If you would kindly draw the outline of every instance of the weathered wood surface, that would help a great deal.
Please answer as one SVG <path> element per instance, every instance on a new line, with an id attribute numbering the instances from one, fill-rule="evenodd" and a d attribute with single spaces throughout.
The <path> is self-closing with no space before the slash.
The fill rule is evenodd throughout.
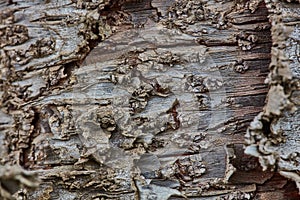
<path id="1" fill-rule="evenodd" d="M 28 170 L 36 172 L 41 180 L 40 187 L 35 191 L 20 190 L 15 196 L 31 199 L 170 199 L 182 198 L 213 199 L 299 199 L 298 192 L 294 183 L 269 170 L 263 172 L 257 159 L 243 153 L 244 137 L 247 128 L 254 117 L 263 111 L 268 88 L 264 81 L 267 76 L 270 62 L 279 56 L 271 53 L 272 39 L 275 45 L 276 32 L 268 21 L 268 9 L 262 1 L 176 1 L 172 0 L 112 1 L 78 2 L 68 1 L 50 1 L 45 2 L 35 1 L 30 3 L 21 1 L 0 3 L 1 89 L 0 158 L 1 164 L 19 165 Z M 291 123 L 296 127 L 297 116 L 286 113 L 286 117 L 278 119 L 277 124 L 285 127 Z M 297 50 L 285 48 L 287 52 L 295 52 L 292 68 L 293 74 L 297 73 Z M 285 145 L 299 146 L 295 143 L 284 143 L 279 151 L 286 152 Z M 291 136 L 290 142 L 297 139 L 297 134 L 290 128 Z M 1 191 L 9 192 L 6 185 L 1 185 Z M 290 40 L 292 48 L 297 48 L 295 40 Z M 297 92 L 293 92 L 293 102 L 297 102 Z"/>
<path id="2" fill-rule="evenodd" d="M 248 145 L 246 152 L 259 158 L 260 163 L 264 169 L 271 168 L 276 168 L 279 173 L 284 176 L 295 181 L 300 191 L 300 171 L 299 163 L 300 159 L 299 154 L 300 150 L 299 135 L 299 79 L 300 75 L 299 66 L 299 45 L 300 37 L 299 33 L 300 7 L 299 3 L 270 2 L 267 5 L 270 15 L 270 20 L 272 24 L 272 39 L 273 45 L 271 53 L 272 54 L 270 68 L 270 73 L 266 81 L 269 85 L 269 90 L 266 104 L 263 110 L 255 119 L 251 124 L 246 137 Z"/>

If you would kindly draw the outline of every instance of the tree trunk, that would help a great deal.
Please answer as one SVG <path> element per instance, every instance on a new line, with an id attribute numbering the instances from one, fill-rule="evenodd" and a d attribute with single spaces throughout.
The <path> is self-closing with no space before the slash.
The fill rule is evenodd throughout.
<path id="1" fill-rule="evenodd" d="M 4 199 L 146 199 L 299 199 L 298 188 L 300 183 L 299 164 L 299 91 L 299 4 L 256 0 L 245 1 L 163 0 L 103 0 L 87 2 L 79 0 L 45 1 L 0 1 L 0 106 L 0 196 Z"/>

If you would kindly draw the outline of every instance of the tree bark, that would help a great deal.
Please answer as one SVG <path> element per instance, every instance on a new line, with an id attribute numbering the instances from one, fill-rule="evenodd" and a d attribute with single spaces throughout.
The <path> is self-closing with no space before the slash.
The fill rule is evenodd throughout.
<path id="1" fill-rule="evenodd" d="M 12 1 L 0 2 L 0 108 L 0 196 L 4 199 L 191 199 L 299 199 L 298 189 L 299 181 L 299 113 L 296 109 L 299 105 L 299 69 L 298 32 L 299 4 L 256 0 L 244 1 L 133 0 L 115 1 L 103 0 L 87 2 L 83 1 Z"/>

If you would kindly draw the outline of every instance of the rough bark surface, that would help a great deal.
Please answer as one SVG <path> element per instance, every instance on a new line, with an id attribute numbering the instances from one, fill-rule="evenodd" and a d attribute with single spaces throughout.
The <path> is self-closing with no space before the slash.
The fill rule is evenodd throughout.
<path id="1" fill-rule="evenodd" d="M 266 104 L 263 110 L 255 119 L 251 124 L 246 135 L 248 146 L 245 153 L 258 157 L 263 169 L 272 168 L 276 168 L 279 173 L 284 176 L 295 181 L 300 190 L 300 182 L 299 165 L 300 159 L 299 154 L 300 150 L 299 137 L 299 79 L 300 75 L 299 66 L 299 21 L 300 17 L 299 13 L 300 5 L 295 3 L 275 2 L 267 2 L 267 6 L 270 14 L 270 20 L 272 24 L 272 39 L 273 45 L 271 53 L 272 54 L 270 68 L 270 73 L 266 81 L 269 85 L 269 90 Z"/>
<path id="2" fill-rule="evenodd" d="M 256 0 L 244 1 L 133 0 L 115 1 L 104 0 L 94 1 L 38 1 L 10 1 L 0 2 L 0 153 L 0 196 L 5 199 L 169 199 L 300 199 L 295 184 L 299 185 L 299 112 L 295 109 L 299 104 L 299 64 L 298 35 L 299 4 Z M 244 144 L 248 144 L 245 152 L 255 157 L 244 154 Z"/>

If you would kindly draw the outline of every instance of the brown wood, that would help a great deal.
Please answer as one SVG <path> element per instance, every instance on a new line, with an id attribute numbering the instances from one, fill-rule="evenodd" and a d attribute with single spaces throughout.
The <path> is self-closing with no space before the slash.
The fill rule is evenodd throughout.
<path id="1" fill-rule="evenodd" d="M 292 115 L 287 108 L 297 107 L 298 59 L 297 13 L 299 5 L 286 3 L 265 3 L 259 0 L 243 1 L 134 0 L 126 1 L 48 1 L 12 1 L 0 2 L 0 108 L 0 194 L 3 198 L 46 199 L 215 199 L 298 199 L 297 178 L 289 177 L 299 168 L 289 165 L 293 162 L 282 159 L 286 151 L 295 157 L 291 159 L 297 162 L 299 145 L 297 111 Z M 278 125 L 288 136 L 270 153 L 282 156 L 272 166 L 264 161 L 269 158 L 260 148 L 270 147 L 259 138 L 264 138 L 268 141 L 279 140 L 282 135 L 272 136 Z M 291 57 L 289 66 L 283 62 L 285 58 L 276 53 L 278 49 Z M 289 35 L 282 38 L 280 34 L 289 33 L 289 28 L 294 28 L 294 36 Z M 244 153 L 245 144 L 248 150 L 253 157 Z M 287 27 L 283 30 L 277 28 L 282 25 Z M 36 190 L 26 190 L 37 187 L 36 183 L 40 183 Z M 284 13 L 277 13 L 282 8 Z M 12 186 L 17 190 L 10 190 Z"/>

